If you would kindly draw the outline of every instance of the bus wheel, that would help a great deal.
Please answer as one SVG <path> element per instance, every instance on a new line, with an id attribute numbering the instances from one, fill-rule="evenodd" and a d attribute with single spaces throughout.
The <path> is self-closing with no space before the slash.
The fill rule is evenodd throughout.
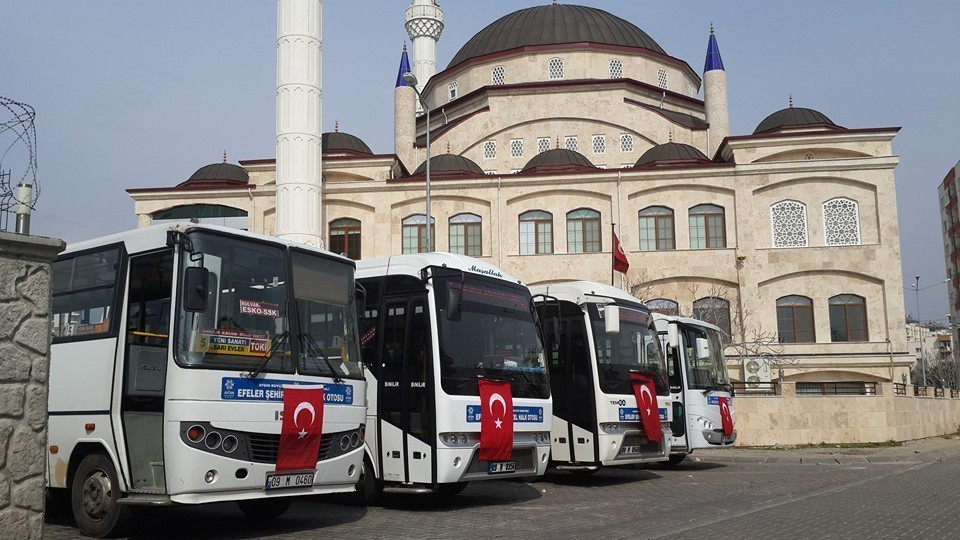
<path id="1" fill-rule="evenodd" d="M 371 462 L 368 456 L 364 456 L 362 464 L 359 478 L 356 485 L 356 491 L 345 496 L 343 501 L 350 505 L 359 506 L 368 506 L 374 504 L 379 499 L 382 494 L 382 483 L 377 479 Z"/>
<path id="2" fill-rule="evenodd" d="M 674 466 L 679 464 L 684 461 L 687 456 L 686 454 L 671 454 L 666 462 L 660 463 L 665 466 Z"/>
<path id="3" fill-rule="evenodd" d="M 468 485 L 468 482 L 458 482 L 452 483 L 438 484 L 437 489 L 437 493 L 442 496 L 453 496 L 458 494 L 465 490 Z"/>
<path id="4" fill-rule="evenodd" d="M 121 494 L 117 474 L 109 457 L 102 453 L 96 452 L 86 456 L 81 462 L 76 472 L 71 489 L 71 508 L 78 527 L 86 535 L 99 538 L 123 535 L 132 523 L 132 508 L 118 504 Z"/>
<path id="5" fill-rule="evenodd" d="M 292 497 L 276 498 L 244 500 L 237 501 L 238 508 L 249 518 L 255 520 L 268 520 L 276 518 L 283 514 L 289 509 L 292 504 Z"/>

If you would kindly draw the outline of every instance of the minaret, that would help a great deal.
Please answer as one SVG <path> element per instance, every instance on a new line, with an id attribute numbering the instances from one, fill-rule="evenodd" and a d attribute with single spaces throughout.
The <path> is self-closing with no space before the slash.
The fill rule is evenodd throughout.
<path id="1" fill-rule="evenodd" d="M 414 89 L 403 80 L 403 74 L 411 71 L 406 45 L 404 45 L 397 77 L 395 89 L 394 151 L 408 171 L 413 172 L 417 165 L 415 161 L 416 113 L 417 97 Z"/>
<path id="2" fill-rule="evenodd" d="M 413 55 L 414 59 L 413 72 L 417 79 L 417 90 L 421 92 L 429 80 L 436 72 L 436 45 L 444 28 L 443 13 L 437 0 L 412 0 L 411 5 L 405 12 L 405 27 L 413 46 Z M 417 111 L 421 110 L 420 102 L 416 102 Z"/>
<path id="3" fill-rule="evenodd" d="M 721 143 L 729 134 L 729 120 L 726 75 L 712 24 L 711 25 L 704 71 L 704 99 L 706 120 L 709 124 L 707 156 L 712 157 Z"/>
<path id="4" fill-rule="evenodd" d="M 322 0 L 278 0 L 276 165 L 276 236 L 323 248 L 323 233 L 321 120 L 322 86 L 321 74 L 322 56 Z"/>

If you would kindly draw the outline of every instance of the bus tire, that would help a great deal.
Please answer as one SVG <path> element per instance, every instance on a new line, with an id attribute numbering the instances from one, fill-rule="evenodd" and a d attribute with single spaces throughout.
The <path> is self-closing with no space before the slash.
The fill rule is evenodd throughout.
<path id="1" fill-rule="evenodd" d="M 437 494 L 443 496 L 454 496 L 464 491 L 468 485 L 468 482 L 457 482 L 453 483 L 437 484 Z"/>
<path id="2" fill-rule="evenodd" d="M 671 454 L 667 461 L 661 463 L 662 465 L 667 466 L 675 466 L 679 464 L 685 460 L 687 456 L 686 454 Z"/>
<path id="3" fill-rule="evenodd" d="M 277 497 L 279 498 L 255 499 L 237 501 L 237 504 L 242 513 L 248 518 L 254 520 L 269 520 L 277 518 L 286 512 L 292 505 L 292 497 Z"/>
<path id="4" fill-rule="evenodd" d="M 71 509 L 78 527 L 86 535 L 98 538 L 124 536 L 132 523 L 132 508 L 119 504 L 121 494 L 119 481 L 111 459 L 103 452 L 94 452 L 84 457 L 77 469 L 71 488 Z"/>
<path id="5" fill-rule="evenodd" d="M 368 456 L 364 455 L 360 476 L 356 485 L 356 491 L 344 497 L 344 502 L 351 505 L 358 506 L 368 506 L 377 502 L 382 494 L 382 482 L 376 478 L 373 466 Z"/>

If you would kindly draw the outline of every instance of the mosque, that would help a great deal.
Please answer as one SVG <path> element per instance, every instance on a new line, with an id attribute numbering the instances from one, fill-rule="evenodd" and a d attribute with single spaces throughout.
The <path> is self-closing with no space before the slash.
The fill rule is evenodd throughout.
<path id="1" fill-rule="evenodd" d="M 436 0 L 413 0 L 405 15 L 414 61 L 403 51 L 395 89 L 394 152 L 376 153 L 358 137 L 337 130 L 322 135 L 322 202 L 320 215 L 326 247 L 355 259 L 436 250 L 461 253 L 488 260 L 530 284 L 583 279 L 617 284 L 662 312 L 690 315 L 717 323 L 729 333 L 728 363 L 734 379 L 796 381 L 797 392 L 818 393 L 830 383 L 906 382 L 913 357 L 907 352 L 894 173 L 899 158 L 891 151 L 897 127 L 843 127 L 822 112 L 792 105 L 759 120 L 752 134 L 729 134 L 726 76 L 716 34 L 710 29 L 702 74 L 667 51 L 635 24 L 598 8 L 556 3 L 518 10 L 493 21 L 463 45 L 444 69 L 436 71 L 436 48 L 443 30 L 443 13 Z M 197 218 L 269 234 L 276 233 L 276 160 L 251 159 L 232 164 L 225 161 L 203 167 L 177 186 L 129 189 L 140 226 L 168 220 Z M 427 132 L 431 151 L 431 244 L 427 246 L 425 199 Z M 626 275 L 611 273 L 615 233 L 631 265 Z M 417 96 L 419 91 L 430 108 L 430 127 Z M 411 88 L 401 75 L 412 70 L 419 86 Z M 758 355 L 773 361 L 759 366 L 746 361 Z"/>

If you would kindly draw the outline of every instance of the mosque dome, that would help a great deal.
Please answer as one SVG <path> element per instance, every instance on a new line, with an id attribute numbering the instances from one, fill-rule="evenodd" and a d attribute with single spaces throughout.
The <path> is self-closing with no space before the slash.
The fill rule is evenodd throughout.
<path id="1" fill-rule="evenodd" d="M 840 128 L 824 114 L 812 109 L 791 106 L 773 113 L 766 117 L 755 129 L 754 134 L 766 133 L 786 128 L 793 128 L 809 126 Z"/>
<path id="2" fill-rule="evenodd" d="M 439 176 L 462 174 L 477 175 L 483 175 L 484 172 L 480 166 L 473 161 L 465 157 L 454 154 L 443 154 L 431 157 L 431 175 L 435 174 Z M 426 162 L 423 162 L 416 170 L 413 174 L 418 175 L 425 174 L 426 168 Z"/>
<path id="3" fill-rule="evenodd" d="M 524 47 L 579 43 L 591 43 L 623 47 L 647 49 L 662 54 L 667 54 L 648 34 L 630 22 L 600 9 L 582 6 L 554 4 L 523 9 L 504 16 L 486 27 L 471 38 L 458 52 L 446 68 L 450 68 L 473 58 Z"/>
<path id="4" fill-rule="evenodd" d="M 176 188 L 199 189 L 213 189 L 218 188 L 243 186 L 247 184 L 249 180 L 249 176 L 246 170 L 240 166 L 226 162 L 226 154 L 224 154 L 224 161 L 204 166 L 197 170 L 185 181 L 179 184 Z"/>
<path id="5" fill-rule="evenodd" d="M 695 147 L 686 144 L 669 142 L 671 143 L 661 144 L 653 147 L 644 152 L 635 164 L 634 167 L 696 164 L 703 162 L 710 162 L 708 157 Z"/>
<path id="6" fill-rule="evenodd" d="M 534 157 L 522 168 L 521 173 L 534 172 L 560 172 L 573 171 L 596 168 L 585 156 L 577 152 L 562 148 L 558 148 L 539 153 Z"/>
<path id="7" fill-rule="evenodd" d="M 374 154 L 368 145 L 358 137 L 344 132 L 337 131 L 333 132 L 322 133 L 322 152 L 334 152 L 345 151 L 364 154 Z"/>

